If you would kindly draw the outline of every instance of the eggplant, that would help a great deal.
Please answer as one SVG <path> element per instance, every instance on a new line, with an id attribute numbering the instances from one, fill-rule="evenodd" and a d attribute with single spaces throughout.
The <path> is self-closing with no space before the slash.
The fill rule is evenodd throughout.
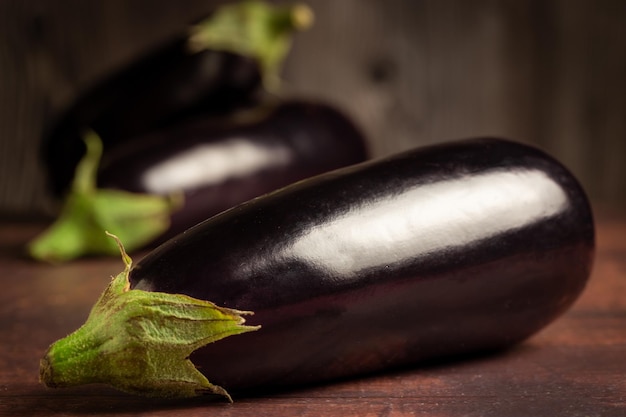
<path id="1" fill-rule="evenodd" d="M 364 161 L 368 158 L 367 139 L 347 115 L 333 106 L 317 101 L 290 100 L 266 104 L 228 118 L 209 118 L 192 121 L 136 139 L 130 144 L 113 149 L 104 157 L 98 176 L 99 188 L 126 190 L 133 193 L 165 195 L 178 192 L 183 192 L 184 202 L 182 208 L 173 212 L 168 232 L 161 236 L 160 240 L 171 237 L 220 212 L 250 199 L 311 176 Z"/>
<path id="2" fill-rule="evenodd" d="M 52 262 L 61 262 L 87 255 L 118 254 L 118 249 L 114 242 L 101 233 L 106 229 L 121 238 L 129 252 L 155 246 L 196 224 L 228 208 L 296 181 L 331 170 L 361 162 L 368 158 L 367 140 L 348 116 L 331 105 L 312 101 L 292 100 L 267 102 L 250 110 L 236 112 L 226 117 L 206 117 L 136 138 L 105 153 L 101 162 L 102 144 L 93 133 L 85 138 L 88 151 L 76 171 L 73 185 L 55 222 L 28 244 L 27 250 L 32 258 Z"/>
<path id="3" fill-rule="evenodd" d="M 80 136 L 90 127 L 106 140 L 107 147 L 124 141 L 133 136 L 174 123 L 189 112 L 191 106 L 207 107 L 207 111 L 225 113 L 247 101 L 260 82 L 258 67 L 253 60 L 226 52 L 208 50 L 195 54 L 184 53 L 183 42 L 177 41 L 142 60 L 133 69 L 126 69 L 78 98 L 71 108 L 67 110 L 45 138 L 42 148 L 42 155 L 54 195 L 62 195 L 70 184 L 76 165 L 86 151 Z M 215 68 L 214 73 L 207 76 L 206 68 Z M 185 96 L 184 88 L 187 84 L 190 88 Z M 202 98 L 207 99 L 207 103 L 199 103 Z M 160 69 L 150 72 L 151 67 Z"/>
<path id="4" fill-rule="evenodd" d="M 248 329 L 231 328 L 241 334 L 198 348 L 189 358 L 211 381 L 241 395 L 261 389 L 291 387 L 418 365 L 428 360 L 505 349 L 523 341 L 563 314 L 584 290 L 591 269 L 594 252 L 594 225 L 590 205 L 580 184 L 564 166 L 544 152 L 526 145 L 494 138 L 478 138 L 430 146 L 322 174 L 243 203 L 197 225 L 155 249 L 133 266 L 129 259 L 112 287 L 131 287 L 121 296 L 146 298 L 176 295 L 193 300 L 208 300 L 229 311 L 253 311 Z M 163 392 L 161 384 L 140 385 L 141 368 L 123 378 L 96 376 L 83 361 L 82 350 L 98 344 L 73 336 L 53 344 L 42 362 L 41 378 L 48 386 L 64 386 L 82 382 L 111 382 L 131 392 Z M 133 317 L 127 321 L 129 332 L 137 335 L 139 327 L 149 334 L 168 333 L 188 325 L 178 317 L 172 327 L 159 319 Z M 144 311 L 125 302 L 121 307 L 112 301 L 114 291 L 106 291 L 89 319 L 104 305 L 115 313 Z M 120 347 L 120 354 L 133 347 L 131 356 L 123 356 L 123 365 L 149 360 L 136 353 L 145 343 L 140 340 Z M 111 348 L 108 336 L 100 334 L 106 350 L 93 353 L 99 363 Z M 165 360 L 144 368 L 167 369 Z M 90 373 L 90 377 L 74 378 L 75 371 Z"/>
<path id="5" fill-rule="evenodd" d="M 111 74 L 83 92 L 55 123 L 45 137 L 42 146 L 42 157 L 53 193 L 59 196 L 63 195 L 71 182 L 77 164 L 86 151 L 82 138 L 86 129 L 94 130 L 102 139 L 105 149 L 144 133 L 177 123 L 199 113 L 226 114 L 234 109 L 254 105 L 263 86 L 276 81 L 279 64 L 286 54 L 292 32 L 309 26 L 311 19 L 310 10 L 305 6 L 267 6 L 257 0 L 223 6 L 208 17 L 191 27 L 190 31 L 162 44 Z"/>

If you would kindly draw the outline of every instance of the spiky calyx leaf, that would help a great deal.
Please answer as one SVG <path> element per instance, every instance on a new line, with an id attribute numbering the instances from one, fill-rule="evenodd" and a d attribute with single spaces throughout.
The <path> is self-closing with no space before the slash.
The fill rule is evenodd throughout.
<path id="1" fill-rule="evenodd" d="M 110 189 L 98 189 L 96 185 L 97 171 L 102 152 L 102 143 L 95 132 L 89 132 L 84 136 L 87 152 L 77 167 L 71 191 L 66 198 L 60 213 L 55 222 L 28 245 L 28 252 L 34 259 L 52 262 L 61 262 L 71 260 L 86 255 L 114 255 L 119 251 L 114 242 L 103 234 L 103 230 L 110 230 L 120 237 L 126 243 L 128 250 L 135 250 L 147 244 L 165 232 L 169 227 L 171 214 L 182 205 L 182 195 L 165 196 L 133 193 Z"/>
<path id="2" fill-rule="evenodd" d="M 116 237 L 126 266 L 124 271 L 114 278 L 93 307 L 84 325 L 73 333 L 51 345 L 40 363 L 40 379 L 47 387 L 66 387 L 92 383 L 104 383 L 126 392 L 147 396 L 166 397 L 190 397 L 206 394 L 216 394 L 231 400 L 229 394 L 221 387 L 211 384 L 203 374 L 198 371 L 189 359 L 189 355 L 198 348 L 226 337 L 256 330 L 258 326 L 245 326 L 243 316 L 252 313 L 219 307 L 212 303 L 179 294 L 172 294 L 130 289 L 128 277 L 132 262 Z"/>
<path id="3" fill-rule="evenodd" d="M 216 10 L 214 14 L 191 28 L 189 40 L 189 46 L 192 51 L 207 49 L 222 50 L 254 58 L 259 62 L 265 87 L 271 90 L 276 90 L 278 86 L 280 68 L 291 46 L 293 32 L 310 28 L 313 21 L 313 13 L 309 7 L 303 4 L 298 4 L 287 6 L 272 5 L 258 0 L 249 0 L 225 5 Z"/>

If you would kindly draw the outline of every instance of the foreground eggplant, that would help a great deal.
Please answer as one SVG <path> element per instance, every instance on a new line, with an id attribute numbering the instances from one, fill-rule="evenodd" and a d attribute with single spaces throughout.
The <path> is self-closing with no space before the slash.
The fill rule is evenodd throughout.
<path id="1" fill-rule="evenodd" d="M 516 143 L 490 138 L 468 140 L 427 147 L 323 174 L 252 200 L 220 214 L 192 228 L 155 249 L 133 267 L 126 263 L 131 294 L 179 294 L 212 302 L 225 308 L 255 312 L 247 321 L 261 328 L 196 349 L 190 358 L 211 381 L 235 392 L 308 384 L 414 365 L 429 359 L 508 348 L 534 334 L 566 311 L 583 291 L 591 269 L 594 250 L 594 226 L 589 203 L 578 181 L 558 162 L 537 149 Z M 42 363 L 42 380 L 51 386 L 64 386 L 63 372 L 54 372 L 58 354 L 52 347 Z M 152 320 L 149 329 L 158 328 L 160 320 Z"/>
<path id="2" fill-rule="evenodd" d="M 160 238 L 171 237 L 216 214 L 250 199 L 311 176 L 364 161 L 368 156 L 366 139 L 347 115 L 330 105 L 319 102 L 293 100 L 265 105 L 229 118 L 210 119 L 187 123 L 134 140 L 132 144 L 114 149 L 104 158 L 98 177 L 99 188 L 118 189 L 136 193 L 165 195 L 178 192 L 184 192 L 184 205 L 172 213 L 170 229 Z"/>
<path id="3" fill-rule="evenodd" d="M 286 385 L 323 380 L 378 370 L 437 356 L 506 347 L 523 340 L 546 325 L 573 303 L 584 287 L 590 271 L 594 241 L 592 214 L 582 188 L 560 164 L 538 151 L 522 145 L 494 140 L 477 140 L 427 148 L 319 176 L 239 206 L 205 222 L 161 246 L 139 262 L 129 274 L 132 288 L 185 294 L 231 308 L 255 311 L 250 321 L 263 326 L 262 330 L 208 346 L 191 358 L 215 382 L 230 389 Z"/>
<path id="4" fill-rule="evenodd" d="M 287 52 L 291 33 L 310 26 L 311 12 L 306 6 L 268 6 L 258 1 L 248 1 L 238 4 L 223 6 L 205 20 L 193 26 L 189 33 L 168 42 L 122 68 L 83 93 L 52 127 L 42 146 L 42 154 L 52 189 L 55 194 L 62 195 L 70 184 L 76 165 L 85 152 L 82 136 L 87 128 L 97 132 L 102 139 L 106 149 L 140 134 L 170 125 L 197 113 L 225 114 L 236 108 L 253 105 L 263 83 L 267 85 L 276 81 L 279 65 Z"/>

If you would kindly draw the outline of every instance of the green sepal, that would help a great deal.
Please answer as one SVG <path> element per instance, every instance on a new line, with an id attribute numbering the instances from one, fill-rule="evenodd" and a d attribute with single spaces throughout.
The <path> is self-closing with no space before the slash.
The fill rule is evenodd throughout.
<path id="1" fill-rule="evenodd" d="M 189 48 L 193 51 L 207 49 L 222 50 L 254 58 L 259 62 L 265 87 L 270 90 L 274 90 L 278 87 L 280 68 L 292 44 L 292 36 L 295 31 L 307 29 L 313 23 L 313 13 L 309 7 L 303 4 L 284 6 L 271 5 L 258 0 L 249 0 L 238 3 L 225 5 L 217 9 L 214 14 L 191 28 L 189 40 Z"/>
<path id="2" fill-rule="evenodd" d="M 54 223 L 27 245 L 28 252 L 34 259 L 52 262 L 63 262 L 86 255 L 113 255 L 119 252 L 114 242 L 103 234 L 103 230 L 109 230 L 125 241 L 129 252 L 140 248 L 164 233 L 170 227 L 170 215 L 182 205 L 182 195 L 156 195 L 132 193 L 114 189 L 98 189 L 96 185 L 97 171 L 102 152 L 102 143 L 95 132 L 88 132 L 84 139 L 87 150 L 85 155 L 77 167 L 71 190 L 65 199 L 59 215 Z"/>
<path id="3" fill-rule="evenodd" d="M 67 387 L 92 383 L 104 383 L 124 392 L 155 397 L 181 398 L 209 394 L 216 394 L 233 401 L 224 388 L 210 383 L 204 375 L 198 371 L 189 359 L 189 355 L 198 348 L 226 337 L 256 330 L 259 326 L 245 326 L 243 316 L 252 313 L 219 307 L 212 303 L 183 295 L 130 289 L 128 277 L 132 262 L 115 236 L 126 265 L 125 270 L 114 278 L 93 307 L 84 325 L 73 333 L 51 345 L 40 363 L 40 381 L 49 387 Z"/>

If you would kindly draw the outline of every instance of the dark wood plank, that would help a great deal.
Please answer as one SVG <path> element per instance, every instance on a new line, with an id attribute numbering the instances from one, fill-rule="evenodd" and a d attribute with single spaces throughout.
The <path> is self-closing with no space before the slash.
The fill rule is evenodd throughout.
<path id="1" fill-rule="evenodd" d="M 91 259 L 58 266 L 36 264 L 20 256 L 22 244 L 40 229 L 41 225 L 0 223 L 0 264 L 2 287 L 0 294 L 0 416 L 102 415 L 169 416 L 264 416 L 287 415 L 312 416 L 482 416 L 623 416 L 626 412 L 626 247 L 626 213 L 603 214 L 598 222 L 598 251 L 592 277 L 583 295 L 569 312 L 526 342 L 501 354 L 447 361 L 359 379 L 271 394 L 263 394 L 256 398 L 236 398 L 233 405 L 205 398 L 182 401 L 145 399 L 120 393 L 105 386 L 91 386 L 60 390 L 46 389 L 38 383 L 38 361 L 49 344 L 82 324 L 91 306 L 112 275 L 120 271 L 123 265 L 119 259 Z"/>
<path id="2" fill-rule="evenodd" d="M 619 0 L 385 0 L 308 0 L 317 15 L 315 27 L 297 37 L 295 47 L 284 69 L 285 93 L 325 99 L 336 104 L 351 114 L 369 137 L 375 156 L 425 144 L 475 135 L 500 135 L 544 147 L 571 168 L 594 198 L 612 202 L 626 202 L 626 63 L 626 2 Z M 44 173 L 38 158 L 38 146 L 46 128 L 67 104 L 93 82 L 169 36 L 225 0 L 135 0 L 92 0 L 87 2 L 75 0 L 0 0 L 0 214 L 41 216 L 54 213 L 56 208 L 46 190 Z"/>

